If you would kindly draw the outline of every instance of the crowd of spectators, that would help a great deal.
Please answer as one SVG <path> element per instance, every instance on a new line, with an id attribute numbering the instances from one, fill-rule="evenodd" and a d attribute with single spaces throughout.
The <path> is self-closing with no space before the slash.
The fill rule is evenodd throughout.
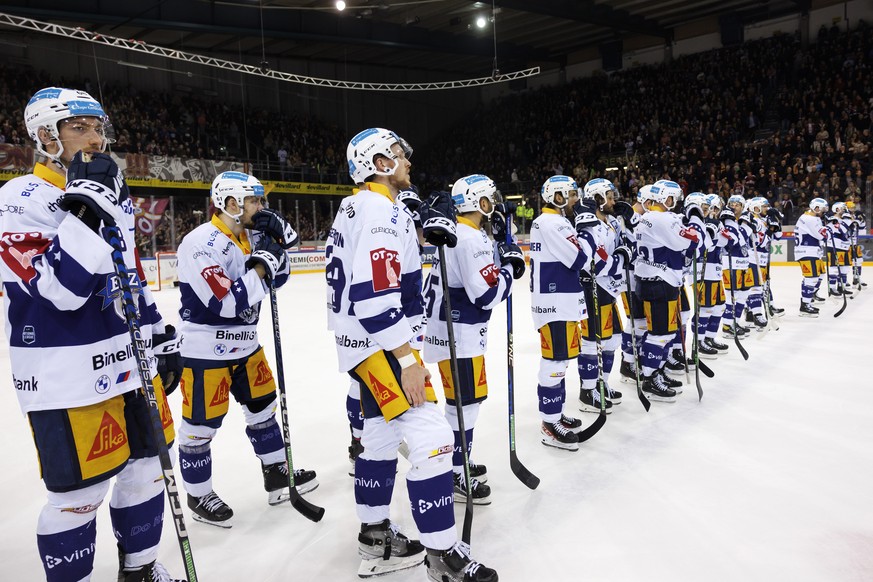
<path id="1" fill-rule="evenodd" d="M 873 189 L 873 169 L 870 164 L 871 122 L 873 110 L 873 30 L 861 23 L 854 32 L 825 31 L 805 50 L 796 37 L 785 35 L 682 57 L 668 64 L 640 67 L 607 76 L 596 76 L 557 86 L 508 96 L 483 106 L 423 151 L 425 163 L 415 168 L 419 182 L 430 188 L 444 188 L 462 175 L 484 172 L 509 191 L 530 192 L 553 174 L 570 174 L 581 184 L 596 175 L 610 178 L 625 195 L 634 196 L 640 186 L 665 177 L 678 181 L 690 191 L 767 196 L 787 209 L 803 207 L 816 195 L 833 201 L 869 195 Z M 527 196 L 536 205 L 536 196 Z"/>
<path id="2" fill-rule="evenodd" d="M 633 197 L 641 185 L 663 178 L 675 179 L 688 191 L 766 196 L 792 218 L 816 196 L 833 201 L 851 199 L 863 205 L 873 194 L 873 167 L 870 162 L 873 120 L 873 30 L 861 21 L 853 31 L 821 30 L 815 42 L 804 48 L 797 36 L 785 35 L 681 57 L 660 65 L 640 67 L 507 96 L 482 105 L 439 138 L 419 147 L 413 165 L 414 180 L 422 190 L 444 189 L 462 175 L 485 172 L 507 192 L 524 193 L 527 204 L 539 205 L 538 188 L 552 174 L 570 174 L 582 185 L 593 176 L 609 177 L 625 196 Z M 51 79 L 46 73 L 0 64 L 0 143 L 27 144 L 21 109 L 36 86 L 80 86 L 103 99 L 110 112 L 116 136 L 115 151 L 220 159 L 244 159 L 247 143 L 273 160 L 271 179 L 313 179 L 300 169 L 311 168 L 323 180 L 325 170 L 338 181 L 345 181 L 347 135 L 337 127 L 303 116 L 234 107 L 202 96 L 156 93 L 106 83 L 101 92 L 87 79 Z M 321 199 L 315 226 L 309 211 L 299 217 L 303 240 L 323 240 L 330 221 L 327 202 Z M 177 204 L 176 233 L 179 238 L 204 218 Z M 155 236 L 158 248 L 171 244 L 167 220 Z"/>

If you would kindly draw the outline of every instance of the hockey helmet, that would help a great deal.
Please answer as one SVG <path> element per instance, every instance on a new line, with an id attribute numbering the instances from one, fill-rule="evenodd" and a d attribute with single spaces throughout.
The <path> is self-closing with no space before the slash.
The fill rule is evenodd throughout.
<path id="1" fill-rule="evenodd" d="M 712 208 L 716 208 L 720 210 L 722 209 L 724 205 L 723 201 L 719 195 L 715 194 L 707 194 L 706 197 L 707 204 Z"/>
<path id="2" fill-rule="evenodd" d="M 490 216 L 494 212 L 496 187 L 492 180 L 483 174 L 475 174 L 461 178 L 454 183 L 451 193 L 454 205 L 458 213 L 472 212 L 477 211 L 486 216 Z M 481 202 L 482 198 L 487 198 L 490 203 L 490 207 L 487 212 L 482 207 Z"/>
<path id="3" fill-rule="evenodd" d="M 110 130 L 109 121 L 100 103 L 85 91 L 65 88 L 49 87 L 36 92 L 25 107 L 24 116 L 26 129 L 31 139 L 35 141 L 37 151 L 59 164 L 61 156 L 64 151 L 64 145 L 60 138 L 60 122 L 66 119 L 77 117 L 97 117 L 102 125 L 97 130 L 103 138 L 100 152 L 105 151 L 106 145 L 112 141 L 106 136 Z M 51 139 L 58 147 L 57 153 L 51 154 L 47 151 L 39 136 L 39 130 L 44 128 Z"/>
<path id="4" fill-rule="evenodd" d="M 678 183 L 668 180 L 658 180 L 651 186 L 649 200 L 662 204 L 670 211 L 682 199 L 683 195 L 682 190 Z M 667 203 L 672 197 L 672 204 Z"/>
<path id="5" fill-rule="evenodd" d="M 611 181 L 601 178 L 594 178 L 585 184 L 582 195 L 583 202 L 589 203 L 589 206 L 596 206 L 601 212 L 610 192 L 616 195 L 618 191 Z M 598 202 L 598 196 L 600 199 Z"/>
<path id="6" fill-rule="evenodd" d="M 211 198 L 213 205 L 223 213 L 238 221 L 243 212 L 244 199 L 250 196 L 265 197 L 264 187 L 258 179 L 246 173 L 234 171 L 228 171 L 220 174 L 213 181 L 211 188 Z M 229 196 L 236 200 L 239 210 L 238 214 L 230 214 L 226 208 L 226 201 Z"/>
<path id="7" fill-rule="evenodd" d="M 566 206 L 571 195 L 578 194 L 578 185 L 571 177 L 563 175 L 556 175 L 549 178 L 542 186 L 541 195 L 544 201 L 559 208 Z M 555 202 L 555 195 L 560 194 L 564 197 L 564 202 L 560 205 Z"/>
<path id="8" fill-rule="evenodd" d="M 828 206 L 827 201 L 822 198 L 818 197 L 811 200 L 809 204 L 809 209 L 818 214 L 824 213 L 828 210 Z"/>
<path id="9" fill-rule="evenodd" d="M 394 132 L 383 128 L 370 128 L 359 133 L 350 140 L 347 149 L 347 159 L 349 167 L 349 173 L 353 181 L 357 184 L 363 184 L 370 177 L 375 175 L 392 176 L 397 165 L 383 172 L 378 171 L 375 164 L 375 156 L 380 155 L 395 161 L 398 157 L 391 148 L 395 144 L 399 144 L 406 159 L 411 158 L 413 150 L 408 143 Z"/>
<path id="10" fill-rule="evenodd" d="M 731 210 L 735 210 L 737 205 L 740 205 L 740 208 L 744 210 L 745 208 L 745 198 L 741 195 L 736 194 L 730 196 L 727 201 L 727 207 L 731 209 Z"/>

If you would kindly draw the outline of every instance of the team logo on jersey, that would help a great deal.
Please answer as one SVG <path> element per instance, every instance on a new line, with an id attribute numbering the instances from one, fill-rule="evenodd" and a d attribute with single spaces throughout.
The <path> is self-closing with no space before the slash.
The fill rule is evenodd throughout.
<path id="1" fill-rule="evenodd" d="M 477 386 L 486 386 L 487 384 L 485 369 L 484 365 L 483 365 L 477 382 Z"/>
<path id="2" fill-rule="evenodd" d="M 582 250 L 575 235 L 567 236 L 567 240 L 571 242 L 578 250 Z"/>
<path id="3" fill-rule="evenodd" d="M 370 252 L 373 291 L 376 292 L 399 288 L 400 285 L 399 280 L 401 269 L 400 261 L 398 252 L 387 249 L 383 247 Z"/>
<path id="4" fill-rule="evenodd" d="M 258 363 L 257 368 L 257 376 L 254 383 L 255 386 L 261 386 L 266 384 L 273 380 L 273 376 L 269 368 L 266 363 L 262 361 Z"/>
<path id="5" fill-rule="evenodd" d="M 99 394 L 104 394 L 110 390 L 111 386 L 111 381 L 108 375 L 103 374 L 99 377 L 95 384 L 95 391 Z"/>
<path id="6" fill-rule="evenodd" d="M 571 350 L 578 348 L 580 340 L 579 335 L 579 327 L 574 327 L 574 330 L 570 345 Z"/>
<path id="7" fill-rule="evenodd" d="M 127 442 L 127 437 L 119 424 L 108 412 L 104 412 L 101 423 L 86 460 L 89 461 L 109 454 L 123 447 Z"/>
<path id="8" fill-rule="evenodd" d="M 540 335 L 541 339 L 541 349 L 544 350 L 551 351 L 551 345 L 550 345 L 548 340 L 545 335 L 546 334 L 542 334 Z"/>
<path id="9" fill-rule="evenodd" d="M 223 268 L 218 265 L 215 265 L 204 268 L 201 272 L 201 277 L 206 281 L 215 297 L 220 300 L 224 298 L 230 291 L 233 282 L 226 274 Z"/>
<path id="10" fill-rule="evenodd" d="M 498 285 L 498 275 L 499 269 L 496 264 L 491 264 L 486 266 L 479 270 L 480 273 L 485 281 L 489 287 L 494 287 Z"/>
<path id="11" fill-rule="evenodd" d="M 217 388 L 214 397 L 210 403 L 210 407 L 214 407 L 223 404 L 229 400 L 229 386 L 228 382 L 226 378 L 222 378 L 222 379 Z"/>
<path id="12" fill-rule="evenodd" d="M 22 342 L 28 345 L 33 344 L 36 340 L 35 334 L 35 330 L 34 326 L 30 325 L 24 325 L 22 332 Z"/>
<path id="13" fill-rule="evenodd" d="M 161 425 L 164 430 L 172 424 L 172 416 L 168 402 L 165 395 L 161 400 L 160 413 Z"/>
<path id="14" fill-rule="evenodd" d="M 113 307 L 116 314 L 121 320 L 125 321 L 125 317 L 123 303 L 123 291 L 116 274 L 111 274 L 106 276 L 106 282 L 103 288 L 96 294 L 103 299 L 101 310 L 105 310 L 110 307 Z M 132 301 L 136 313 L 136 317 L 140 318 L 139 307 L 139 300 L 141 285 L 139 277 L 135 271 L 130 271 L 127 273 L 128 279 L 128 284 L 131 291 Z"/>
<path id="15" fill-rule="evenodd" d="M 376 398 L 380 409 L 384 409 L 386 405 L 394 400 L 398 397 L 398 394 L 377 380 L 372 372 L 368 372 L 369 380 L 373 393 Z"/>

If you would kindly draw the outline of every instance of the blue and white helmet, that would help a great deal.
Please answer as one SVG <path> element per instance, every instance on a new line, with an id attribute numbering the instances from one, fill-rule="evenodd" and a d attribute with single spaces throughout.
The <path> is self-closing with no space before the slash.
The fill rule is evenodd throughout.
<path id="1" fill-rule="evenodd" d="M 637 201 L 643 204 L 650 199 L 651 189 L 651 185 L 644 185 L 639 188 L 637 195 Z"/>
<path id="2" fill-rule="evenodd" d="M 244 198 L 251 196 L 263 197 L 265 194 L 264 187 L 258 179 L 246 173 L 234 171 L 220 173 L 214 180 L 211 187 L 211 198 L 213 205 L 223 213 L 238 221 L 243 212 Z M 239 210 L 238 214 L 230 214 L 226 208 L 226 201 L 229 196 L 236 200 Z"/>
<path id="3" fill-rule="evenodd" d="M 741 209 L 744 210 L 746 201 L 742 195 L 735 194 L 730 196 L 727 201 L 727 207 L 733 210 L 735 205 L 740 205 Z"/>
<path id="4" fill-rule="evenodd" d="M 411 158 L 413 150 L 405 140 L 392 131 L 381 128 L 370 128 L 359 133 L 350 140 L 347 149 L 347 159 L 349 167 L 349 173 L 353 181 L 357 184 L 362 184 L 373 175 L 391 176 L 397 167 L 396 163 L 389 171 L 382 172 L 378 171 L 375 164 L 375 156 L 380 155 L 396 161 L 397 156 L 391 149 L 394 144 L 399 144 L 406 158 Z"/>
<path id="5" fill-rule="evenodd" d="M 575 180 L 568 176 L 562 175 L 556 175 L 549 178 L 542 186 L 541 195 L 544 201 L 557 207 L 562 208 L 567 205 L 569 197 L 575 192 L 577 195 L 579 189 Z M 559 205 L 555 202 L 555 195 L 560 194 L 564 197 L 564 202 Z"/>
<path id="6" fill-rule="evenodd" d="M 723 209 L 724 203 L 720 196 L 716 194 L 707 194 L 706 197 L 706 202 L 711 208 L 716 208 L 719 210 Z"/>
<path id="7" fill-rule="evenodd" d="M 458 213 L 472 212 L 477 211 L 486 216 L 490 216 L 494 212 L 496 187 L 493 181 L 485 175 L 479 174 L 474 174 L 462 178 L 456 181 L 453 186 L 451 192 L 454 205 Z M 481 202 L 482 198 L 487 198 L 490 203 L 490 208 L 487 213 L 482 207 Z"/>
<path id="8" fill-rule="evenodd" d="M 102 152 L 110 141 L 106 136 L 110 126 L 109 121 L 100 103 L 85 91 L 65 88 L 49 87 L 37 91 L 30 100 L 24 110 L 24 117 L 26 129 L 31 139 L 35 141 L 37 151 L 59 164 L 64 145 L 59 136 L 59 123 L 66 119 L 77 117 L 96 117 L 104 124 L 100 131 L 103 135 Z M 50 140 L 57 144 L 58 152 L 51 155 L 38 135 L 41 128 L 48 133 Z"/>
<path id="9" fill-rule="evenodd" d="M 818 197 L 811 200 L 809 204 L 810 210 L 819 214 L 828 211 L 828 205 L 827 201 L 822 198 Z"/>
<path id="10" fill-rule="evenodd" d="M 684 207 L 687 208 L 690 206 L 696 205 L 702 209 L 704 205 L 709 205 L 706 199 L 706 195 L 700 192 L 693 192 L 686 197 L 684 201 Z"/>
<path id="11" fill-rule="evenodd" d="M 681 188 L 678 183 L 668 180 L 658 180 L 651 186 L 650 191 L 649 200 L 662 204 L 669 210 L 673 208 L 683 197 L 683 193 Z M 674 202 L 668 206 L 667 201 L 672 198 Z"/>
<path id="12" fill-rule="evenodd" d="M 586 183 L 583 189 L 582 197 L 584 201 L 590 201 L 592 206 L 597 206 L 601 211 L 603 205 L 606 201 L 607 197 L 610 192 L 617 195 L 617 189 L 611 181 L 601 178 L 594 178 Z M 601 200 L 600 204 L 597 203 L 597 196 L 600 196 Z"/>
<path id="13" fill-rule="evenodd" d="M 750 212 L 754 215 L 760 215 L 765 212 L 764 208 L 768 203 L 765 197 L 757 196 L 752 198 L 747 202 L 745 206 L 745 210 Z"/>

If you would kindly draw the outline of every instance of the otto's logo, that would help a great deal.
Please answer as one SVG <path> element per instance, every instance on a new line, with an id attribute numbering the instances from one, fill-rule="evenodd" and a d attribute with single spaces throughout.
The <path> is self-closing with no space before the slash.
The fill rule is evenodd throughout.
<path id="1" fill-rule="evenodd" d="M 395 251 L 384 248 L 379 248 L 370 252 L 371 268 L 373 279 L 372 283 L 374 292 L 378 292 L 396 288 L 400 286 L 399 280 L 401 269 L 399 254 Z"/>
<path id="2" fill-rule="evenodd" d="M 201 277 L 206 281 L 215 297 L 220 300 L 229 293 L 231 287 L 233 282 L 226 274 L 223 268 L 218 265 L 215 265 L 204 268 L 201 272 Z"/>
<path id="3" fill-rule="evenodd" d="M 479 270 L 480 273 L 485 281 L 489 287 L 494 287 L 498 285 L 498 277 L 499 269 L 496 264 L 491 264 L 486 266 Z"/>
<path id="4" fill-rule="evenodd" d="M 104 413 L 101 423 L 86 460 L 89 461 L 107 455 L 120 449 L 127 443 L 127 438 L 119 423 L 107 412 Z"/>

